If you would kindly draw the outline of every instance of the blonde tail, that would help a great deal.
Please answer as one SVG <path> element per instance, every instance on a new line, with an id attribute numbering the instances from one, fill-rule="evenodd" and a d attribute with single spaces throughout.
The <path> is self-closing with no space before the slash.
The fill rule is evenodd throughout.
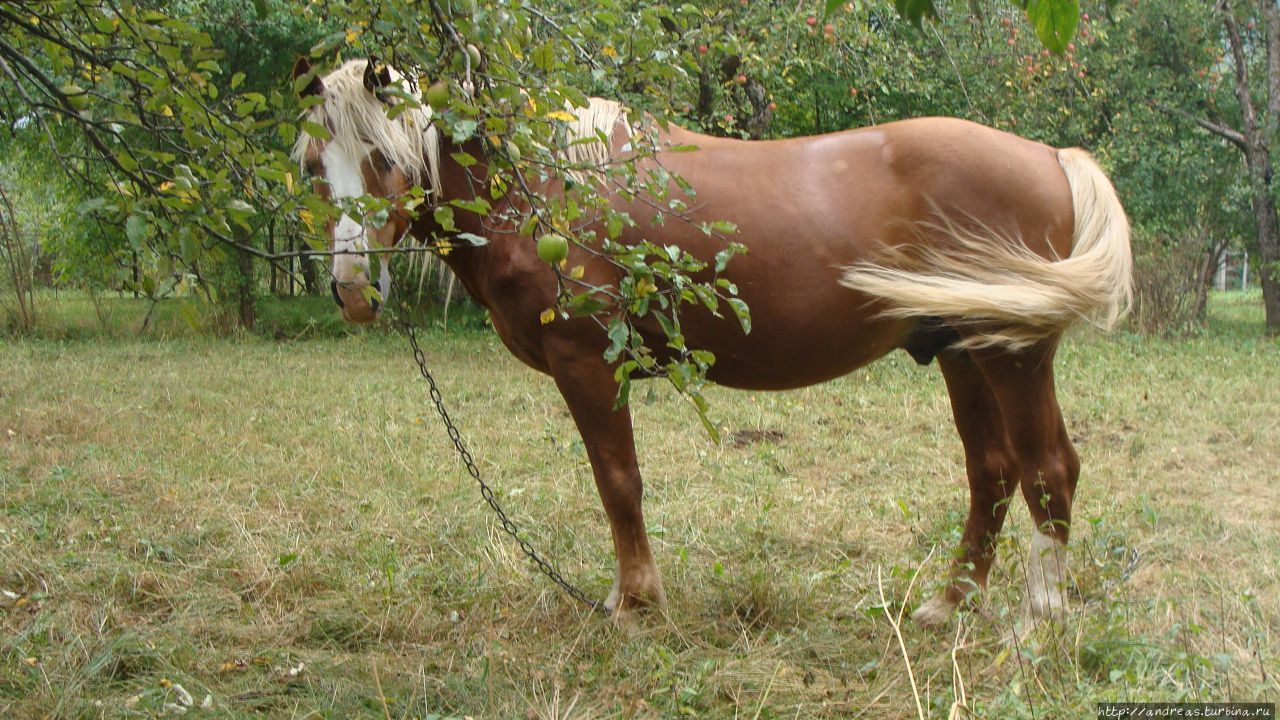
<path id="1" fill-rule="evenodd" d="M 987 231 L 961 230 L 947 218 L 933 228 L 950 235 L 954 242 L 945 248 L 887 249 L 884 264 L 861 263 L 848 268 L 841 282 L 845 286 L 886 302 L 888 309 L 882 314 L 892 317 L 938 317 L 975 328 L 962 343 L 967 347 L 1004 346 L 1016 350 L 1057 334 L 1082 319 L 1109 330 L 1127 313 L 1132 301 L 1132 266 L 1128 220 L 1109 180 L 1086 151 L 1066 148 L 1057 154 L 1072 193 L 1075 224 L 1072 252 L 1066 259 L 1050 260 L 1031 252 L 1022 242 Z"/>

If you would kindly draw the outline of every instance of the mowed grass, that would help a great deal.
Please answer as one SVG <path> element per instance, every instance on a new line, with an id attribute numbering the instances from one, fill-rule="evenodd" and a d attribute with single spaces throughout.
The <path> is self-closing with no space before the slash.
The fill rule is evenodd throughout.
<path id="1" fill-rule="evenodd" d="M 186 717 L 553 718 L 583 717 L 870 718 L 955 717 L 1090 717 L 1101 700 L 1276 701 L 1280 690 L 1280 343 L 1262 338 L 1258 296 L 1216 296 L 1211 331 L 1196 339 L 1169 341 L 1075 331 L 1057 362 L 1059 394 L 1084 464 L 1072 541 L 1074 613 L 1020 643 L 1003 642 L 1016 609 L 1029 519 L 1017 499 L 986 606 L 938 632 L 901 624 L 901 645 L 890 621 L 919 604 L 940 582 L 968 506 L 963 461 L 940 374 L 897 354 L 826 386 L 779 394 L 714 391 L 714 412 L 727 431 L 762 431 L 754 442 L 711 444 L 684 403 L 659 382 L 640 386 L 634 406 L 649 528 L 670 601 L 668 611 L 621 625 L 588 612 L 536 573 L 481 502 L 438 422 L 402 337 L 373 333 L 291 342 L 202 338 L 3 341 L 0 350 L 0 717 L 154 717 L 186 707 Z M 612 580 L 611 542 L 581 444 L 552 382 L 515 361 L 489 332 L 469 331 L 423 337 L 446 399 L 483 471 L 534 544 L 593 596 L 604 597 Z"/>

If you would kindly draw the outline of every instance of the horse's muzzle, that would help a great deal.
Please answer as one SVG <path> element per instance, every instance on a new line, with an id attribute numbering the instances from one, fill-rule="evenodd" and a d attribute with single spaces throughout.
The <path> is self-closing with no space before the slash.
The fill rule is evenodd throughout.
<path id="1" fill-rule="evenodd" d="M 343 320 L 352 324 L 363 325 L 373 323 L 378 317 L 383 306 L 382 301 L 369 293 L 368 286 L 358 282 L 344 283 L 335 279 L 330 285 L 331 293 L 336 304 L 340 308 Z"/>

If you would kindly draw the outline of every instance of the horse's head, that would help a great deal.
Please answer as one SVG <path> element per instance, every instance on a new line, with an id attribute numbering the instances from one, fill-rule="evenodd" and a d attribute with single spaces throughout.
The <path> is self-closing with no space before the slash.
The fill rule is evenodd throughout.
<path id="1" fill-rule="evenodd" d="M 427 105 L 388 113 L 409 91 L 405 79 L 389 67 L 371 59 L 347 62 L 323 77 L 316 77 L 300 91 L 304 98 L 320 98 L 307 109 L 304 119 L 326 130 L 327 137 L 301 132 L 293 154 L 313 180 L 316 193 L 342 209 L 337 220 L 326 223 L 329 247 L 334 253 L 331 269 L 331 292 L 346 321 L 363 324 L 375 321 L 390 293 L 389 255 L 369 255 L 369 249 L 393 247 L 407 232 L 411 221 L 401 199 L 414 185 L 426 185 L 428 192 L 438 187 L 438 152 L 436 134 Z M 374 197 L 392 201 L 385 212 L 365 213 L 352 208 L 355 198 Z M 304 57 L 293 67 L 294 80 L 312 73 L 311 64 Z"/>

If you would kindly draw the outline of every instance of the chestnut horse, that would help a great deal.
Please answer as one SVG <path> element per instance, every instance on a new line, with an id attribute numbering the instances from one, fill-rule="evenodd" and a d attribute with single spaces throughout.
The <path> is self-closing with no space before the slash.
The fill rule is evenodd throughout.
<path id="1" fill-rule="evenodd" d="M 1050 147 L 959 119 L 924 118 L 820 136 L 755 142 L 706 136 L 673 126 L 657 132 L 658 154 L 638 161 L 643 168 L 659 165 L 684 178 L 697 191 L 686 222 L 646 223 L 624 230 L 621 241 L 676 245 L 708 261 L 727 241 L 698 230 L 700 222 L 731 220 L 747 253 L 730 261 L 726 273 L 750 308 L 753 328 L 689 308 L 681 316 L 688 345 L 715 353 L 710 379 L 727 387 L 783 391 L 837 378 L 900 347 L 922 365 L 938 358 L 965 453 L 971 496 L 963 540 L 946 586 L 913 614 L 922 625 L 941 622 L 985 586 L 1010 498 L 1020 488 L 1034 521 L 1023 611 L 1030 620 L 1064 608 L 1065 550 L 1080 465 L 1055 398 L 1053 361 L 1063 330 L 1082 318 L 1108 328 L 1126 311 L 1132 294 L 1128 222 L 1110 182 L 1085 151 Z M 487 245 L 459 246 L 443 258 L 477 302 L 487 308 L 502 342 L 522 362 L 553 377 L 582 436 L 611 529 L 617 572 L 606 606 L 618 612 L 665 599 L 641 514 L 642 485 L 628 408 L 615 409 L 615 369 L 602 356 L 609 340 L 591 317 L 541 323 L 539 315 L 557 301 L 557 277 L 514 223 L 497 213 L 526 209 L 514 193 L 495 203 L 494 216 L 457 213 L 458 230 L 487 238 Z M 306 118 L 327 128 L 332 138 L 301 137 L 295 150 L 321 194 L 334 199 L 371 195 L 394 199 L 416 184 L 426 188 L 431 205 L 473 198 L 485 179 L 485 141 L 475 137 L 455 146 L 433 124 L 426 105 L 387 118 L 386 107 L 397 101 L 381 89 L 403 78 L 371 60 L 348 62 L 302 90 L 321 97 Z M 346 217 L 328 227 L 332 247 L 355 251 L 395 244 L 405 232 L 427 242 L 442 235 L 430 211 L 392 212 L 385 222 Z M 367 258 L 357 253 L 334 256 L 333 292 L 346 320 L 369 323 L 379 314 Z M 570 137 L 593 137 L 601 129 L 613 146 L 595 150 L 600 159 L 621 152 L 636 128 L 617 104 L 594 99 L 569 129 Z M 568 263 L 585 266 L 587 282 L 601 286 L 619 282 L 617 267 L 574 245 Z M 609 202 L 636 218 L 651 217 L 652 207 L 612 192 Z M 528 177 L 533 189 L 546 194 L 564 192 L 563 180 Z M 662 333 L 642 320 L 641 329 L 657 348 Z M 384 302 L 390 288 L 385 262 L 377 284 Z M 464 168 L 453 156 L 462 150 L 481 162 Z M 304 59 L 293 71 L 296 78 L 312 71 Z M 580 142 L 565 153 L 590 158 Z M 693 145 L 696 151 L 668 152 L 660 148 Z"/>

